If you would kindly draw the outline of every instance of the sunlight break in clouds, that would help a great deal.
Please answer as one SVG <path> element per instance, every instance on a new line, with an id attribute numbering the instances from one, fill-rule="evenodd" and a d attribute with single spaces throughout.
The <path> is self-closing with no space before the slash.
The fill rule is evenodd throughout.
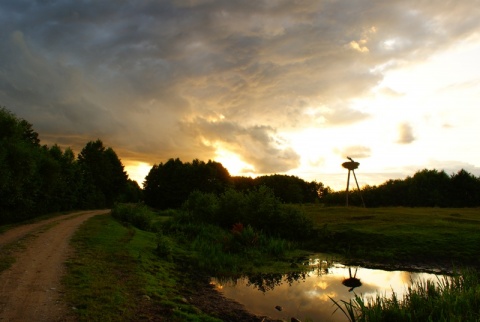
<path id="1" fill-rule="evenodd" d="M 417 170 L 434 165 L 469 166 L 467 170 L 479 176 L 480 152 L 472 149 L 480 135 L 477 124 L 480 95 L 480 38 L 480 6 L 478 1 L 462 0 L 451 2 L 387 1 L 360 0 L 355 2 L 335 1 L 231 1 L 89 2 L 68 0 L 38 1 L 3 0 L 0 4 L 0 104 L 33 124 L 44 144 L 71 146 L 77 154 L 87 142 L 99 138 L 118 153 L 131 177 L 141 177 L 149 166 L 178 157 L 183 161 L 216 159 L 223 160 L 232 174 L 254 174 L 287 173 L 342 189 L 344 185 L 343 152 L 351 153 L 352 147 L 360 147 L 358 176 L 362 184 L 377 184 L 391 177 L 406 176 Z"/>
<path id="2" fill-rule="evenodd" d="M 136 162 L 126 161 L 125 163 L 124 161 L 125 170 L 128 174 L 130 178 L 138 183 L 141 188 L 146 177 L 147 176 L 152 166 L 150 164 L 142 162 Z"/>

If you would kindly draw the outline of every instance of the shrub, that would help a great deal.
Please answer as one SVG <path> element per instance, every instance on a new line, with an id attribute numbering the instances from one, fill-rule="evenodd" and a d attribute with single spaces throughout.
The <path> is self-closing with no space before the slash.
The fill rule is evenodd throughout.
<path id="1" fill-rule="evenodd" d="M 244 193 L 230 189 L 219 196 L 219 206 L 218 210 L 219 214 L 217 216 L 218 220 L 217 224 L 218 224 L 227 229 L 231 227 L 236 223 L 240 222 L 245 223 L 249 223 L 246 219 L 246 215 L 248 211 L 248 207 L 246 198 Z"/>
<path id="2" fill-rule="evenodd" d="M 277 213 L 273 222 L 274 225 L 273 230 L 275 232 L 280 236 L 290 239 L 295 240 L 303 240 L 307 239 L 311 237 L 313 232 L 313 221 L 306 216 L 300 209 L 287 205 L 281 205 Z"/>
<path id="3" fill-rule="evenodd" d="M 163 234 L 162 232 L 158 232 L 156 236 L 157 238 L 157 246 L 155 250 L 155 253 L 159 256 L 166 259 L 171 260 L 172 258 L 172 245 L 170 239 Z"/>
<path id="4" fill-rule="evenodd" d="M 242 223 L 246 227 L 250 226 L 255 229 L 269 235 L 298 240 L 307 238 L 311 235 L 313 224 L 299 209 L 282 204 L 279 199 L 275 197 L 272 190 L 263 186 L 247 192 L 241 192 L 233 190 L 228 190 L 219 196 L 209 193 L 204 193 L 197 191 L 193 192 L 185 203 L 183 208 L 186 214 L 176 218 L 187 222 L 200 222 L 217 225 L 229 230 L 237 223 Z"/>
<path id="5" fill-rule="evenodd" d="M 114 205 L 111 213 L 114 218 L 122 222 L 130 224 L 139 229 L 147 231 L 152 231 L 152 222 L 154 218 L 154 214 L 148 207 L 143 204 L 122 204 L 118 203 Z"/>
<path id="6" fill-rule="evenodd" d="M 212 193 L 204 193 L 197 190 L 190 194 L 188 200 L 183 204 L 183 208 L 189 216 L 191 220 L 204 222 L 211 223 L 217 221 L 218 211 L 218 199 L 216 195 Z"/>

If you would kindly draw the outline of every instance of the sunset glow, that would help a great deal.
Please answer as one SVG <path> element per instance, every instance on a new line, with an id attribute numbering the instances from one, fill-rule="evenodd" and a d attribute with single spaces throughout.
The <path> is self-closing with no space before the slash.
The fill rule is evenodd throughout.
<path id="1" fill-rule="evenodd" d="M 99 138 L 116 151 L 130 177 L 141 185 L 151 166 L 175 157 L 190 163 L 193 159 L 219 161 L 234 175 L 256 176 L 275 173 L 295 175 L 309 181 L 316 180 L 335 189 L 344 189 L 346 173 L 340 165 L 348 155 L 361 163 L 357 173 L 361 185 L 375 185 L 390 179 L 403 178 L 425 168 L 443 170 L 450 174 L 462 169 L 480 176 L 480 152 L 475 147 L 479 138 L 480 100 L 480 6 L 473 1 L 437 2 L 393 1 L 382 3 L 364 0 L 352 4 L 340 1 L 257 1 L 253 2 L 187 1 L 85 3 L 71 0 L 31 3 L 11 0 L 0 3 L 0 24 L 2 28 L 0 56 L 0 104 L 33 124 L 44 144 L 71 147 L 77 154 L 87 142 Z"/>

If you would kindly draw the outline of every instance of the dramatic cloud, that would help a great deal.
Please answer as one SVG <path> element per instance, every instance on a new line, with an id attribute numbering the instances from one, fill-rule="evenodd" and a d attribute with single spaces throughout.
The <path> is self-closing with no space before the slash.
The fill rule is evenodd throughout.
<path id="1" fill-rule="evenodd" d="M 388 72 L 414 65 L 475 35 L 480 25 L 480 6 L 471 1 L 437 2 L 360 0 L 355 2 L 335 1 L 230 1 L 226 0 L 114 1 L 95 2 L 79 0 L 38 1 L 6 0 L 0 3 L 0 104 L 34 124 L 46 144 L 61 143 L 77 151 L 89 140 L 100 138 L 119 152 L 121 158 L 157 164 L 171 157 L 211 159 L 223 149 L 236 155 L 258 173 L 282 172 L 294 169 L 301 164 L 301 155 L 282 133 L 312 128 L 328 129 L 365 123 L 374 118 L 373 110 L 358 100 L 371 97 L 373 89 L 379 86 Z M 399 143 L 412 143 L 414 139 L 410 125 L 404 123 L 399 130 Z M 383 86 L 378 93 L 393 99 L 405 96 L 402 90 Z M 371 151 L 366 148 L 358 156 L 369 156 Z"/>
<path id="2" fill-rule="evenodd" d="M 191 123 L 185 125 L 195 132 L 191 136 L 198 138 L 207 150 L 214 147 L 228 150 L 239 155 L 241 160 L 253 166 L 254 172 L 262 173 L 275 172 L 284 172 L 299 166 L 299 155 L 289 147 L 285 145 L 284 140 L 276 134 L 273 128 L 266 126 L 262 126 L 244 127 L 234 123 L 217 120 L 208 121 L 204 119 L 196 119 Z"/>

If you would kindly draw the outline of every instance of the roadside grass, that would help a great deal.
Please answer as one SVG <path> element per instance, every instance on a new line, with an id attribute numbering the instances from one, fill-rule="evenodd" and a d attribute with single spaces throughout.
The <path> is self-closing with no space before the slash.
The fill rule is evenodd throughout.
<path id="1" fill-rule="evenodd" d="M 389 298 L 378 295 L 374 298 L 365 298 L 357 294 L 351 301 L 336 301 L 331 299 L 338 310 L 342 312 L 350 322 L 385 322 L 396 321 L 400 322 L 421 321 L 449 321 L 475 322 L 480 320 L 480 272 L 473 270 L 466 270 L 459 274 L 441 277 L 436 281 L 427 280 L 419 281 L 409 287 L 403 297 L 399 298 L 394 294 Z"/>
<path id="2" fill-rule="evenodd" d="M 142 231 L 130 226 L 124 226 L 109 216 L 96 216 L 84 223 L 76 233 L 72 240 L 72 244 L 76 251 L 67 263 L 67 273 L 63 281 L 66 291 L 66 298 L 70 306 L 74 308 L 75 316 L 81 321 L 92 321 L 149 320 L 156 318 L 164 318 L 169 321 L 219 321 L 203 313 L 183 300 L 180 290 L 187 282 L 183 280 L 182 273 L 172 260 L 160 258 L 155 253 L 157 242 L 155 233 Z M 182 256 L 182 250 L 175 250 L 175 256 Z"/>
<path id="3" fill-rule="evenodd" d="M 308 248 L 317 251 L 338 253 L 348 259 L 382 262 L 386 264 L 394 262 L 424 262 L 448 264 L 458 267 L 473 266 L 480 266 L 480 208 L 367 208 L 345 207 L 323 207 L 319 205 L 308 204 L 298 206 L 313 220 L 318 235 L 307 244 Z"/>

